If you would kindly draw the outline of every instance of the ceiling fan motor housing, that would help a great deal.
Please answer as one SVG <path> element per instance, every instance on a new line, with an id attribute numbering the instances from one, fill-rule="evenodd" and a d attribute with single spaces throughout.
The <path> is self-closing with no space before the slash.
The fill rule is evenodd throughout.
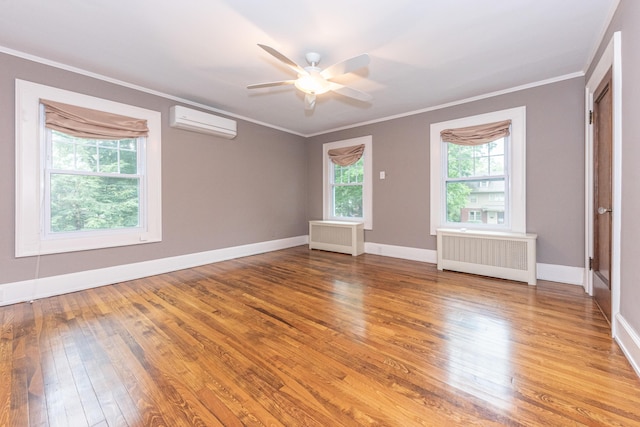
<path id="1" fill-rule="evenodd" d="M 319 63 L 321 59 L 321 55 L 319 53 L 315 52 L 308 52 L 305 56 L 306 61 L 313 67 L 317 66 Z"/>

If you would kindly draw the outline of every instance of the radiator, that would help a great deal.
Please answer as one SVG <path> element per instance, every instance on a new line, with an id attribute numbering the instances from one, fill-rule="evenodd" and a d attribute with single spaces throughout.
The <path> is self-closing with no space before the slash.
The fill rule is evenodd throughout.
<path id="1" fill-rule="evenodd" d="M 437 270 L 450 270 L 526 282 L 530 285 L 536 285 L 536 243 L 537 235 L 529 234 L 476 231 L 449 229 L 437 229 Z"/>
<path id="2" fill-rule="evenodd" d="M 364 227 L 363 223 L 340 221 L 309 221 L 309 248 L 350 254 L 354 256 L 361 255 L 364 251 Z"/>

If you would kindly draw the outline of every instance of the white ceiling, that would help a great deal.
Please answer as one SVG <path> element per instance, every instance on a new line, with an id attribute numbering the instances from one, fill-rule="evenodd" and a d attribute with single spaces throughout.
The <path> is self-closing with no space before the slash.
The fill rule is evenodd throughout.
<path id="1" fill-rule="evenodd" d="M 165 94 L 302 135 L 311 135 L 355 124 L 373 121 L 552 79 L 562 78 L 583 73 L 619 0 L 609 0 L 261 0 L 0 0 L 0 51 L 58 63 Z M 375 99 L 368 104 L 330 93 L 319 96 L 314 113 L 305 112 L 303 97 L 293 86 L 247 90 L 248 84 L 295 78 L 295 73 L 257 46 L 257 42 L 271 46 L 305 67 L 304 53 L 312 50 L 322 54 L 321 68 L 362 53 L 371 55 L 369 67 L 335 80 L 371 94 Z"/>

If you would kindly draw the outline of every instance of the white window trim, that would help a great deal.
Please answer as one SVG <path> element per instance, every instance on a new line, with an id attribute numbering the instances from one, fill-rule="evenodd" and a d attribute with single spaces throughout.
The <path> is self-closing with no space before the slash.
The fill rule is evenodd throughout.
<path id="1" fill-rule="evenodd" d="M 372 135 L 327 143 L 323 144 L 323 220 L 340 220 L 358 222 L 364 222 L 364 229 L 368 230 L 372 230 L 372 182 L 373 178 L 372 171 Z M 331 186 L 328 181 L 331 176 L 331 161 L 329 160 L 328 151 L 332 149 L 357 145 L 364 144 L 365 147 L 363 156 L 364 162 L 363 204 L 363 218 L 352 219 L 346 218 L 336 218 L 331 216 L 332 201 Z"/>
<path id="2" fill-rule="evenodd" d="M 17 79 L 16 80 L 16 191 L 15 248 L 16 257 L 21 257 L 137 244 L 162 241 L 161 207 L 161 113 L 133 106 Z M 147 226 L 129 231 L 116 230 L 112 233 L 88 233 L 68 238 L 45 239 L 43 231 L 44 190 L 43 174 L 44 137 L 40 120 L 40 98 L 148 120 L 149 134 L 146 140 L 146 196 L 141 202 L 148 215 L 142 222 Z"/>
<path id="3" fill-rule="evenodd" d="M 441 131 L 447 129 L 471 126 L 511 119 L 511 126 L 510 147 L 506 152 L 510 153 L 509 166 L 509 182 L 505 182 L 505 191 L 510 191 L 510 196 L 504 198 L 508 199 L 511 222 L 508 231 L 519 233 L 526 233 L 526 106 L 514 108 L 432 124 L 430 128 L 430 235 L 436 235 L 436 229 L 445 224 L 444 211 L 445 201 L 442 186 L 443 181 L 442 176 L 443 169 Z M 475 228 L 473 224 L 463 224 L 456 228 Z M 487 229 L 486 224 L 481 227 Z M 504 230 L 503 227 L 495 227 Z M 450 223 L 446 226 L 451 228 Z"/>

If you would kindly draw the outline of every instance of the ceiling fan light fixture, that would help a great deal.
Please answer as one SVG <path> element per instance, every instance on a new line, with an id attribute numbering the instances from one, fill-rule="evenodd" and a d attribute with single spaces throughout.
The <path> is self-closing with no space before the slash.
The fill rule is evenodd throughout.
<path id="1" fill-rule="evenodd" d="M 320 74 L 315 75 L 310 73 L 309 75 L 302 75 L 296 80 L 294 84 L 296 88 L 303 92 L 307 94 L 317 95 L 325 93 L 330 90 L 330 83 L 319 75 Z"/>

